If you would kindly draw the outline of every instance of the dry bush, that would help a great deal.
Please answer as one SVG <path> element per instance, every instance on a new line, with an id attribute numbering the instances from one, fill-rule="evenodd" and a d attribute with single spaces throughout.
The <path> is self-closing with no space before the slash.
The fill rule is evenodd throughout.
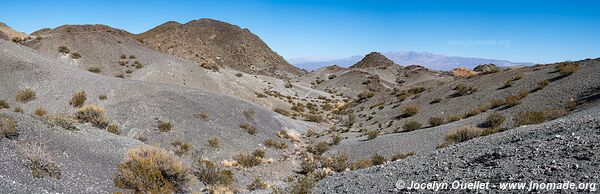
<path id="1" fill-rule="evenodd" d="M 70 105 L 76 108 L 81 108 L 84 104 L 87 99 L 85 91 L 81 91 L 74 93 L 70 101 L 69 102 Z"/>
<path id="2" fill-rule="evenodd" d="M 411 156 L 415 155 L 415 153 L 413 152 L 409 152 L 407 153 L 399 153 L 395 154 L 391 157 L 390 161 L 395 161 L 404 159 Z"/>
<path id="3" fill-rule="evenodd" d="M 329 143 L 322 141 L 309 147 L 309 152 L 310 152 L 316 155 L 320 155 L 324 153 L 330 149 Z"/>
<path id="4" fill-rule="evenodd" d="M 0 139 L 5 138 L 13 139 L 17 137 L 18 137 L 18 133 L 17 124 L 14 118 L 4 114 L 0 114 Z"/>
<path id="5" fill-rule="evenodd" d="M 163 132 L 167 132 L 171 131 L 173 126 L 172 126 L 171 122 L 167 121 L 158 121 L 158 125 L 157 127 L 158 131 Z"/>
<path id="6" fill-rule="evenodd" d="M 34 114 L 39 117 L 43 117 L 47 115 L 47 111 L 43 108 L 41 107 L 37 107 L 34 113 Z"/>
<path id="7" fill-rule="evenodd" d="M 371 160 L 369 159 L 360 159 L 362 160 L 358 160 L 353 163 L 351 167 L 353 171 L 354 170 L 355 170 L 369 167 L 373 165 Z"/>
<path id="8" fill-rule="evenodd" d="M 121 130 L 117 123 L 112 123 L 107 126 L 107 131 L 114 134 L 118 135 L 121 134 Z"/>
<path id="9" fill-rule="evenodd" d="M 120 56 L 120 59 L 127 59 L 127 55 L 123 54 Z"/>
<path id="10" fill-rule="evenodd" d="M 385 163 L 386 161 L 384 156 L 380 155 L 377 153 L 376 153 L 371 157 L 371 161 L 372 165 L 380 165 Z"/>
<path id="11" fill-rule="evenodd" d="M 135 61 L 133 65 L 136 69 L 140 69 L 144 67 L 145 66 L 141 63 L 137 61 Z"/>
<path id="12" fill-rule="evenodd" d="M 376 138 L 379 134 L 380 133 L 376 130 L 372 130 L 368 132 L 367 131 L 367 136 L 369 140 Z"/>
<path id="13" fill-rule="evenodd" d="M 437 98 L 433 99 L 430 103 L 430 104 L 434 104 L 438 103 L 442 101 L 442 98 Z"/>
<path id="14" fill-rule="evenodd" d="M 274 108 L 273 111 L 285 116 L 290 116 L 291 114 L 286 110 L 282 108 Z"/>
<path id="15" fill-rule="evenodd" d="M 357 101 L 361 102 L 374 96 L 375 94 L 372 92 L 366 91 L 364 91 L 360 93 L 357 96 Z"/>
<path id="16" fill-rule="evenodd" d="M 403 112 L 403 117 L 410 117 L 416 114 L 420 111 L 420 106 L 416 104 L 412 105 L 410 105 L 404 108 L 402 114 Z"/>
<path id="17" fill-rule="evenodd" d="M 529 94 L 529 92 L 525 90 L 521 90 L 518 95 L 518 97 L 522 99 L 528 96 Z"/>
<path id="18" fill-rule="evenodd" d="M 236 73 L 235 76 L 240 77 L 244 76 L 243 75 L 242 73 Z"/>
<path id="19" fill-rule="evenodd" d="M 244 124 L 240 124 L 239 127 L 243 129 L 249 134 L 251 135 L 255 135 L 257 132 L 257 128 L 253 125 L 249 123 L 242 123 Z"/>
<path id="20" fill-rule="evenodd" d="M 413 121 L 409 121 L 407 122 L 403 125 L 403 129 L 405 129 L 407 131 L 413 131 L 421 128 L 422 126 L 419 122 Z"/>
<path id="21" fill-rule="evenodd" d="M 544 122 L 546 119 L 545 114 L 542 112 L 531 111 L 529 112 L 521 112 L 514 117 L 513 119 L 515 123 L 515 126 L 529 125 L 534 124 L 538 124 Z"/>
<path id="22" fill-rule="evenodd" d="M 5 100 L 0 100 L 0 109 L 2 109 L 6 108 L 6 109 L 10 108 L 10 107 L 7 101 Z"/>
<path id="23" fill-rule="evenodd" d="M 193 167 L 192 171 L 195 176 L 202 182 L 207 185 L 219 185 L 224 186 L 231 185 L 234 181 L 234 179 L 232 171 L 223 169 L 212 162 L 208 160 L 196 160 Z"/>
<path id="24" fill-rule="evenodd" d="M 70 49 L 66 46 L 59 46 L 58 51 L 60 53 L 66 54 L 70 53 Z"/>
<path id="25" fill-rule="evenodd" d="M 136 56 L 135 55 L 131 55 L 130 54 L 129 59 L 136 59 Z"/>
<path id="26" fill-rule="evenodd" d="M 337 145 L 341 142 L 342 138 L 339 133 L 334 133 L 331 135 L 332 143 L 333 145 Z"/>
<path id="27" fill-rule="evenodd" d="M 284 84 L 284 87 L 287 88 L 291 88 L 294 86 L 289 82 L 288 82 Z"/>
<path id="28" fill-rule="evenodd" d="M 482 129 L 472 126 L 465 126 L 458 128 L 454 129 L 449 133 L 447 134 L 445 138 L 447 142 L 452 143 L 458 143 L 462 142 L 481 136 L 482 133 Z"/>
<path id="29" fill-rule="evenodd" d="M 242 153 L 237 155 L 233 158 L 243 167 L 247 167 L 246 168 L 257 166 L 261 164 L 261 159 L 252 155 Z"/>
<path id="30" fill-rule="evenodd" d="M 203 63 L 201 64 L 200 65 L 200 66 L 206 69 L 211 70 L 214 72 L 218 72 L 220 71 L 220 67 L 216 64 L 210 63 Z"/>
<path id="31" fill-rule="evenodd" d="M 445 122 L 444 123 L 444 118 L 440 117 L 430 117 L 429 122 L 430 125 L 433 126 L 439 126 L 444 124 Z"/>
<path id="32" fill-rule="evenodd" d="M 258 99 L 259 98 L 266 98 L 267 96 L 265 94 L 257 92 L 255 92 L 255 93 Z"/>
<path id="33" fill-rule="evenodd" d="M 487 127 L 493 128 L 497 128 L 499 127 L 503 124 L 506 119 L 502 114 L 496 112 L 491 114 L 486 118 L 485 125 Z"/>
<path id="34" fill-rule="evenodd" d="M 504 85 L 497 89 L 505 89 L 511 87 L 513 83 L 513 80 L 512 79 L 510 80 L 505 81 Z"/>
<path id="35" fill-rule="evenodd" d="M 205 112 L 197 112 L 199 113 L 195 113 L 192 115 L 196 118 L 201 119 L 206 121 L 209 120 L 209 113 Z"/>
<path id="36" fill-rule="evenodd" d="M 454 88 L 452 89 L 456 92 L 452 94 L 451 97 L 457 97 L 462 96 L 469 95 L 477 91 L 477 88 L 476 88 L 472 86 L 468 86 L 464 84 L 459 84 Z"/>
<path id="37" fill-rule="evenodd" d="M 89 72 L 96 73 L 101 73 L 102 72 L 101 68 L 97 67 L 91 67 L 87 69 Z"/>
<path id="38" fill-rule="evenodd" d="M 253 109 L 249 109 L 242 111 L 243 115 L 248 119 L 252 120 L 256 114 L 256 111 Z"/>
<path id="39" fill-rule="evenodd" d="M 306 176 L 299 178 L 292 186 L 290 193 L 299 194 L 306 194 L 313 193 L 313 188 L 316 184 L 316 180 L 315 180 L 310 176 Z"/>
<path id="40" fill-rule="evenodd" d="M 261 149 L 256 149 L 256 150 L 252 152 L 252 155 L 259 158 L 264 158 L 265 154 L 265 151 Z"/>
<path id="41" fill-rule="evenodd" d="M 216 137 L 210 137 L 208 140 L 208 142 L 209 146 L 216 149 L 220 148 L 220 142 L 218 138 Z"/>
<path id="42" fill-rule="evenodd" d="M 13 111 L 17 113 L 22 113 L 23 111 L 24 110 L 20 107 L 15 107 Z"/>
<path id="43" fill-rule="evenodd" d="M 507 107 L 513 107 L 517 105 L 521 104 L 521 101 L 519 97 L 518 96 L 514 96 L 510 95 L 512 96 L 507 96 L 505 99 L 505 103 Z"/>
<path id="44" fill-rule="evenodd" d="M 188 143 L 183 140 L 178 138 L 179 139 L 174 140 L 171 144 L 172 145 L 176 148 L 175 153 L 176 155 L 180 156 L 184 154 L 189 152 L 192 148 L 192 145 Z"/>
<path id="45" fill-rule="evenodd" d="M 81 122 L 86 123 L 90 123 L 95 126 L 101 128 L 105 127 L 108 123 L 108 118 L 107 116 L 104 108 L 99 106 L 93 105 L 86 105 L 81 108 L 79 108 L 75 114 L 75 118 Z"/>
<path id="46" fill-rule="evenodd" d="M 32 90 L 34 89 L 28 88 L 21 90 L 17 92 L 16 97 L 16 101 L 23 103 L 26 103 L 36 99 L 36 95 L 35 91 Z"/>
<path id="47" fill-rule="evenodd" d="M 545 80 L 538 83 L 538 85 L 537 90 L 541 90 L 548 86 L 550 83 L 550 81 L 549 80 Z"/>
<path id="48" fill-rule="evenodd" d="M 19 143 L 17 147 L 19 151 L 25 158 L 24 162 L 27 167 L 31 169 L 32 176 L 36 178 L 53 177 L 51 178 L 61 179 L 61 170 L 57 163 L 54 159 L 49 153 L 50 153 L 41 143 L 37 142 L 32 143 L 28 142 L 26 143 Z"/>
<path id="49" fill-rule="evenodd" d="M 65 114 L 56 114 L 52 115 L 46 116 L 47 121 L 51 124 L 52 127 L 59 127 L 68 130 L 74 131 L 78 130 L 75 126 L 75 125 L 78 121 L 73 115 Z"/>
<path id="50" fill-rule="evenodd" d="M 298 112 L 303 112 L 305 111 L 304 106 L 302 103 L 297 103 L 297 104 L 291 107 L 291 110 Z"/>
<path id="51" fill-rule="evenodd" d="M 273 139 L 269 138 L 263 142 L 264 145 L 270 148 L 283 149 L 287 149 L 288 147 L 288 145 L 284 142 L 277 141 Z"/>
<path id="52" fill-rule="evenodd" d="M 514 81 L 516 81 L 521 79 L 525 76 L 522 74 L 518 74 L 516 75 L 511 79 Z"/>
<path id="53" fill-rule="evenodd" d="M 453 122 L 458 121 L 462 119 L 463 119 L 461 115 L 456 114 L 454 115 L 450 115 L 447 117 L 447 121 L 449 122 Z"/>
<path id="54" fill-rule="evenodd" d="M 263 190 L 267 188 L 267 184 L 262 181 L 263 180 L 258 177 L 255 177 L 250 185 L 247 186 L 247 189 L 251 191 L 257 190 L 259 189 Z"/>
<path id="55" fill-rule="evenodd" d="M 190 171 L 186 165 L 176 156 L 169 152 L 163 149 L 146 145 L 132 147 L 128 150 L 127 157 L 118 166 L 114 181 L 115 186 L 119 188 L 132 190 L 136 193 L 186 193 L 191 180 Z"/>
<path id="56" fill-rule="evenodd" d="M 340 172 L 344 171 L 348 168 L 350 168 L 350 165 L 348 156 L 344 153 L 340 153 L 329 157 L 322 158 L 321 162 L 324 169 L 325 168 L 329 168 L 336 172 Z"/>
<path id="57" fill-rule="evenodd" d="M 555 67 L 562 76 L 567 76 L 572 74 L 576 72 L 579 68 L 579 64 L 572 62 L 563 62 Z"/>
<path id="58" fill-rule="evenodd" d="M 505 101 L 502 99 L 492 99 L 489 104 L 491 109 L 494 109 L 505 105 Z"/>
<path id="59" fill-rule="evenodd" d="M 70 55 L 72 59 L 80 59 L 81 57 L 82 56 L 78 53 L 77 52 L 73 53 Z"/>
<path id="60" fill-rule="evenodd" d="M 307 119 L 307 121 L 319 123 L 323 122 L 325 119 L 324 120 L 323 116 L 315 114 L 306 114 L 305 116 Z"/>

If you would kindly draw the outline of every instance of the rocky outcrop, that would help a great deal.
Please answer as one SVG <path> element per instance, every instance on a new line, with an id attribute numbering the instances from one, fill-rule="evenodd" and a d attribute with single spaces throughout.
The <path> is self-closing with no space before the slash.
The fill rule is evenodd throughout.
<path id="1" fill-rule="evenodd" d="M 479 73 L 485 74 L 494 73 L 500 71 L 500 68 L 493 64 L 484 64 L 476 66 L 473 70 Z"/>

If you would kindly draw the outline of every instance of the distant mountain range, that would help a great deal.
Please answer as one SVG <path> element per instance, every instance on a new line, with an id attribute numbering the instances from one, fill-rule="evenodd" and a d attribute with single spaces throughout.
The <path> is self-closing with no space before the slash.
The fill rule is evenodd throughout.
<path id="1" fill-rule="evenodd" d="M 452 56 L 448 56 L 425 52 L 405 51 L 407 52 L 390 52 L 382 53 L 383 55 L 396 63 L 403 66 L 414 65 L 422 65 L 431 69 L 440 70 L 450 70 L 456 67 L 462 67 L 473 68 L 478 65 L 492 63 L 499 66 L 531 65 L 533 63 L 523 62 L 513 62 L 505 60 L 466 57 Z M 360 61 L 364 56 L 357 55 L 346 58 L 326 60 L 328 59 L 310 58 L 300 58 L 288 59 L 289 62 L 299 68 L 305 69 L 310 71 L 322 67 L 332 65 L 336 65 L 344 67 L 348 67 Z"/>

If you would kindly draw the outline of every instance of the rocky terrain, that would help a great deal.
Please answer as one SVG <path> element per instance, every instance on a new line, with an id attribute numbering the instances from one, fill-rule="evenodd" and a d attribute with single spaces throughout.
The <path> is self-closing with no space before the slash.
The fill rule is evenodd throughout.
<path id="1" fill-rule="evenodd" d="M 499 64 L 481 63 L 453 69 L 433 69 L 417 64 L 399 64 L 378 52 L 369 53 L 347 67 L 333 65 L 306 72 L 290 65 L 247 29 L 211 19 L 200 19 L 186 23 L 168 22 L 139 35 L 104 25 L 67 25 L 39 30 L 29 35 L 20 33 L 3 24 L 0 30 L 0 102 L 0 189 L 6 193 L 97 193 L 120 192 L 161 193 L 396 193 L 423 191 L 397 188 L 397 180 L 425 182 L 434 181 L 488 181 L 492 183 L 528 181 L 549 182 L 597 182 L 598 118 L 600 79 L 600 58 L 520 67 L 504 67 Z"/>

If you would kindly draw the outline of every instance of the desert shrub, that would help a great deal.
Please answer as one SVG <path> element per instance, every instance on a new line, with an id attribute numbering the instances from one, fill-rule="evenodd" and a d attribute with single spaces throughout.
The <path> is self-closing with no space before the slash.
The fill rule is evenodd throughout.
<path id="1" fill-rule="evenodd" d="M 376 138 L 379 134 L 380 133 L 376 130 L 372 130 L 368 132 L 367 131 L 367 136 L 369 140 L 372 139 Z"/>
<path id="2" fill-rule="evenodd" d="M 210 137 L 208 140 L 208 142 L 209 146 L 216 149 L 220 148 L 220 142 L 218 138 L 216 137 Z"/>
<path id="3" fill-rule="evenodd" d="M 312 129 L 308 129 L 305 133 L 304 136 L 307 137 L 318 137 L 319 135 L 316 131 Z"/>
<path id="4" fill-rule="evenodd" d="M 285 116 L 290 116 L 291 114 L 286 110 L 282 108 L 274 108 L 273 111 Z"/>
<path id="5" fill-rule="evenodd" d="M 192 145 L 188 143 L 183 141 L 184 140 L 177 138 L 179 139 L 174 140 L 171 144 L 176 148 L 175 153 L 176 155 L 180 156 L 184 154 L 189 152 L 192 148 Z"/>
<path id="6" fill-rule="evenodd" d="M 119 73 L 115 75 L 115 77 L 120 78 L 125 78 L 125 74 L 121 73 Z"/>
<path id="7" fill-rule="evenodd" d="M 284 84 L 284 87 L 287 88 L 291 88 L 294 86 L 289 82 L 288 82 Z"/>
<path id="8" fill-rule="evenodd" d="M 261 164 L 261 159 L 252 155 L 242 153 L 237 155 L 233 158 L 243 167 L 248 167 L 246 168 L 257 166 Z"/>
<path id="9" fill-rule="evenodd" d="M 330 149 L 329 143 L 322 141 L 309 147 L 309 151 L 314 154 L 316 155 L 320 155 L 324 153 Z"/>
<path id="10" fill-rule="evenodd" d="M 158 125 L 157 127 L 158 131 L 163 132 L 167 132 L 171 131 L 173 126 L 172 126 L 171 122 L 167 121 L 161 121 L 163 120 L 159 121 L 158 120 Z"/>
<path id="11" fill-rule="evenodd" d="M 198 160 L 194 162 L 192 171 L 195 176 L 202 182 L 207 185 L 220 185 L 224 186 L 231 185 L 234 181 L 234 179 L 232 171 L 223 169 L 218 166 L 214 163 L 208 160 Z"/>
<path id="12" fill-rule="evenodd" d="M 513 80 L 508 80 L 504 83 L 505 84 L 498 89 L 503 89 L 511 87 L 513 83 Z"/>
<path id="13" fill-rule="evenodd" d="M 127 55 L 123 54 L 120 56 L 120 59 L 127 59 Z"/>
<path id="14" fill-rule="evenodd" d="M 414 121 L 410 121 L 406 122 L 403 126 L 403 130 L 404 129 L 407 131 L 413 131 L 421 128 L 422 125 L 418 122 Z"/>
<path id="15" fill-rule="evenodd" d="M 86 123 L 90 123 L 95 126 L 101 128 L 107 125 L 108 123 L 108 118 L 103 107 L 98 106 L 94 105 L 86 105 L 81 108 L 79 108 L 75 114 L 75 118 L 81 122 Z"/>
<path id="16" fill-rule="evenodd" d="M 336 74 L 332 74 L 328 76 L 329 81 L 330 80 L 335 78 L 338 76 Z"/>
<path id="17" fill-rule="evenodd" d="M 136 59 L 136 56 L 134 55 L 130 55 L 129 58 L 132 59 Z"/>
<path id="18" fill-rule="evenodd" d="M 181 160 L 169 152 L 160 148 L 145 145 L 129 148 L 126 159 L 120 163 L 117 168 L 117 172 L 114 179 L 114 183 L 116 187 L 124 189 L 130 189 L 137 193 L 185 193 L 191 180 L 190 171 Z"/>
<path id="19" fill-rule="evenodd" d="M 552 109 L 544 111 L 544 115 L 547 121 L 548 120 L 553 120 L 557 118 L 561 117 L 569 113 L 568 112 L 566 109 L 560 108 L 555 108 L 557 109 Z"/>
<path id="20" fill-rule="evenodd" d="M 17 92 L 16 97 L 16 101 L 23 103 L 26 103 L 36 99 L 36 95 L 35 90 L 34 92 L 31 88 L 28 88 L 21 90 Z"/>
<path id="21" fill-rule="evenodd" d="M 438 103 L 442 101 L 442 98 L 437 98 L 433 99 L 430 103 L 430 104 L 434 104 Z"/>
<path id="22" fill-rule="evenodd" d="M 497 108 L 505 105 L 505 101 L 502 99 L 492 99 L 489 104 L 491 109 Z"/>
<path id="23" fill-rule="evenodd" d="M 252 155 L 259 158 L 264 158 L 265 156 L 265 151 L 261 149 L 256 149 L 256 150 L 252 152 Z"/>
<path id="24" fill-rule="evenodd" d="M 529 95 L 529 92 L 525 90 L 521 90 L 518 95 L 519 98 L 522 99 Z"/>
<path id="25" fill-rule="evenodd" d="M 420 106 L 416 104 L 412 105 L 410 105 L 404 108 L 402 113 L 403 117 L 410 117 L 416 114 L 420 111 Z"/>
<path id="26" fill-rule="evenodd" d="M 265 189 L 267 188 L 267 184 L 262 181 L 263 180 L 258 177 L 255 177 L 250 185 L 247 186 L 247 189 L 251 191 L 257 190 L 260 189 Z"/>
<path id="27" fill-rule="evenodd" d="M 20 107 L 15 107 L 13 111 L 17 113 L 22 113 L 23 111 L 24 110 Z"/>
<path id="28" fill-rule="evenodd" d="M 541 90 L 548 86 L 550 83 L 550 81 L 549 80 L 545 80 L 538 83 L 538 85 L 537 90 Z"/>
<path id="29" fill-rule="evenodd" d="M 55 114 L 53 115 L 46 116 L 47 121 L 49 122 L 52 127 L 59 127 L 64 129 L 74 131 L 79 129 L 74 125 L 79 121 L 72 115 L 66 114 Z"/>
<path id="30" fill-rule="evenodd" d="M 119 126 L 117 125 L 119 124 L 113 123 L 109 124 L 107 127 L 107 131 L 111 133 L 119 135 L 121 132 L 121 130 Z"/>
<path id="31" fill-rule="evenodd" d="M 341 153 L 333 156 L 323 158 L 321 161 L 323 167 L 332 169 L 333 171 L 340 172 L 344 171 L 348 168 L 350 167 L 349 159 L 347 155 L 345 153 Z"/>
<path id="32" fill-rule="evenodd" d="M 1 109 L 8 108 L 6 109 L 10 108 L 10 107 L 7 101 L 5 100 L 0 100 L 0 109 Z"/>
<path id="33" fill-rule="evenodd" d="M 504 122 L 507 119 L 501 114 L 496 112 L 491 114 L 486 118 L 485 125 L 486 126 L 492 128 L 497 128 L 501 126 Z"/>
<path id="34" fill-rule="evenodd" d="M 300 178 L 292 185 L 291 192 L 289 193 L 300 194 L 304 194 L 313 193 L 313 188 L 316 184 L 316 180 L 309 176 L 305 176 Z"/>
<path id="35" fill-rule="evenodd" d="M 77 52 L 73 53 L 70 55 L 72 59 L 80 59 L 81 57 L 82 56 L 78 53 Z"/>
<path id="36" fill-rule="evenodd" d="M 452 143 L 458 143 L 462 142 L 481 136 L 482 132 L 482 129 L 472 126 L 464 126 L 452 130 L 452 131 L 447 134 L 445 138 L 447 142 Z"/>
<path id="37" fill-rule="evenodd" d="M 41 107 L 37 107 L 34 113 L 34 114 L 39 117 L 43 117 L 47 115 L 47 111 L 43 108 Z"/>
<path id="38" fill-rule="evenodd" d="M 285 145 L 285 142 L 276 141 L 276 140 L 270 138 L 268 139 L 267 139 L 262 143 L 266 146 L 270 148 L 283 149 L 287 149 L 288 147 L 286 143 Z"/>
<path id="39" fill-rule="evenodd" d="M 320 123 L 324 121 L 324 120 L 323 116 L 316 114 L 307 114 L 305 115 L 308 121 L 313 122 Z"/>
<path id="40" fill-rule="evenodd" d="M 315 161 L 313 157 L 309 157 L 308 154 L 303 152 L 303 155 L 301 163 L 301 172 L 306 173 L 306 174 L 311 173 L 316 169 L 317 169 L 319 164 Z"/>
<path id="41" fill-rule="evenodd" d="M 505 103 L 507 107 L 512 107 L 520 104 L 521 102 L 520 98 L 518 96 L 514 96 L 510 95 L 512 96 L 507 96 L 505 99 Z"/>
<path id="42" fill-rule="evenodd" d="M 360 93 L 357 96 L 357 101 L 362 102 L 367 99 L 368 99 L 374 96 L 375 94 L 372 92 L 366 91 L 364 91 Z"/>
<path id="43" fill-rule="evenodd" d="M 436 126 L 443 125 L 444 123 L 444 118 L 438 117 L 430 117 L 429 122 L 430 125 L 432 126 Z"/>
<path id="44" fill-rule="evenodd" d="M 451 97 L 457 97 L 462 96 L 469 95 L 477 91 L 477 88 L 476 88 L 472 86 L 468 86 L 464 84 L 460 84 L 455 87 L 452 89 L 456 92 L 452 94 Z"/>
<path id="45" fill-rule="evenodd" d="M 354 170 L 361 169 L 369 167 L 373 165 L 371 160 L 369 159 L 361 159 L 354 162 L 351 167 L 353 171 Z"/>
<path id="46" fill-rule="evenodd" d="M 563 62 L 555 67 L 562 76 L 566 76 L 570 75 L 575 72 L 579 69 L 579 64 L 572 62 Z"/>
<path id="47" fill-rule="evenodd" d="M 332 110 L 334 108 L 331 104 L 327 103 L 323 104 L 322 103 L 321 107 L 323 110 L 328 111 Z"/>
<path id="48" fill-rule="evenodd" d="M 18 144 L 18 148 L 19 152 L 21 152 L 25 159 L 24 162 L 26 166 L 30 169 L 33 177 L 38 178 L 50 177 L 58 179 L 61 179 L 61 170 L 58 164 L 50 154 L 48 150 L 38 142 L 32 143 L 28 142 Z"/>
<path id="49" fill-rule="evenodd" d="M 0 139 L 5 138 L 13 139 L 14 138 L 18 136 L 17 121 L 16 123 L 15 119 L 9 116 L 4 114 L 0 114 Z"/>
<path id="50" fill-rule="evenodd" d="M 516 75 L 511 79 L 514 81 L 516 81 L 521 79 L 525 76 L 522 74 L 518 74 Z"/>
<path id="51" fill-rule="evenodd" d="M 243 115 L 248 119 L 253 119 L 256 114 L 256 111 L 253 109 L 249 109 L 242 111 Z"/>
<path id="52" fill-rule="evenodd" d="M 133 65 L 136 69 L 140 69 L 144 67 L 144 65 L 138 61 L 135 61 Z"/>
<path id="53" fill-rule="evenodd" d="M 96 73 L 101 73 L 102 72 L 101 68 L 97 67 L 91 67 L 87 69 L 89 72 Z"/>
<path id="54" fill-rule="evenodd" d="M 395 161 L 407 158 L 408 157 L 415 155 L 415 153 L 413 152 L 409 152 L 407 153 L 399 153 L 395 154 L 391 157 L 390 161 Z"/>
<path id="55" fill-rule="evenodd" d="M 332 143 L 333 145 L 337 145 L 341 142 L 342 138 L 339 133 L 334 133 L 331 135 Z"/>
<path id="56" fill-rule="evenodd" d="M 84 104 L 87 99 L 85 91 L 79 91 L 74 94 L 69 102 L 70 105 L 76 108 L 81 108 Z"/>
<path id="57" fill-rule="evenodd" d="M 99 97 L 99 100 L 106 100 L 107 98 L 107 96 L 105 95 L 99 95 L 98 99 Z"/>
<path id="58" fill-rule="evenodd" d="M 249 123 L 244 123 L 238 126 L 243 129 L 245 129 L 243 130 L 247 132 L 247 133 L 251 135 L 255 135 L 257 131 L 257 128 L 253 125 Z"/>
<path id="59" fill-rule="evenodd" d="M 200 66 L 206 69 L 211 70 L 214 72 L 218 72 L 220 71 L 220 67 L 216 64 L 210 63 L 203 63 L 201 64 L 200 65 Z"/>
<path id="60" fill-rule="evenodd" d="M 201 119 L 207 121 L 209 118 L 209 113 L 207 112 L 196 112 L 198 113 L 194 113 L 193 116 L 196 118 Z"/>
<path id="61" fill-rule="evenodd" d="M 371 157 L 371 161 L 372 165 L 380 165 L 385 163 L 386 162 L 385 157 L 376 153 Z"/>
<path id="62" fill-rule="evenodd" d="M 297 103 L 297 104 L 291 107 L 291 110 L 298 112 L 303 112 L 305 111 L 304 106 L 303 104 L 299 103 Z"/>
<path id="63" fill-rule="evenodd" d="M 564 105 L 564 108 L 569 111 L 573 110 L 578 106 L 578 102 L 574 100 L 571 99 L 571 100 L 566 101 Z"/>
<path id="64" fill-rule="evenodd" d="M 58 51 L 60 53 L 66 54 L 70 53 L 70 49 L 66 46 L 59 46 Z"/>
<path id="65" fill-rule="evenodd" d="M 546 119 L 545 114 L 542 112 L 531 111 L 529 112 L 521 112 L 516 115 L 513 119 L 515 123 L 516 126 L 529 125 L 534 124 L 538 124 L 544 122 Z"/>
<path id="66" fill-rule="evenodd" d="M 451 115 L 447 117 L 447 121 L 449 122 L 453 122 L 458 121 L 462 119 L 462 116 L 457 114 L 453 115 Z"/>

